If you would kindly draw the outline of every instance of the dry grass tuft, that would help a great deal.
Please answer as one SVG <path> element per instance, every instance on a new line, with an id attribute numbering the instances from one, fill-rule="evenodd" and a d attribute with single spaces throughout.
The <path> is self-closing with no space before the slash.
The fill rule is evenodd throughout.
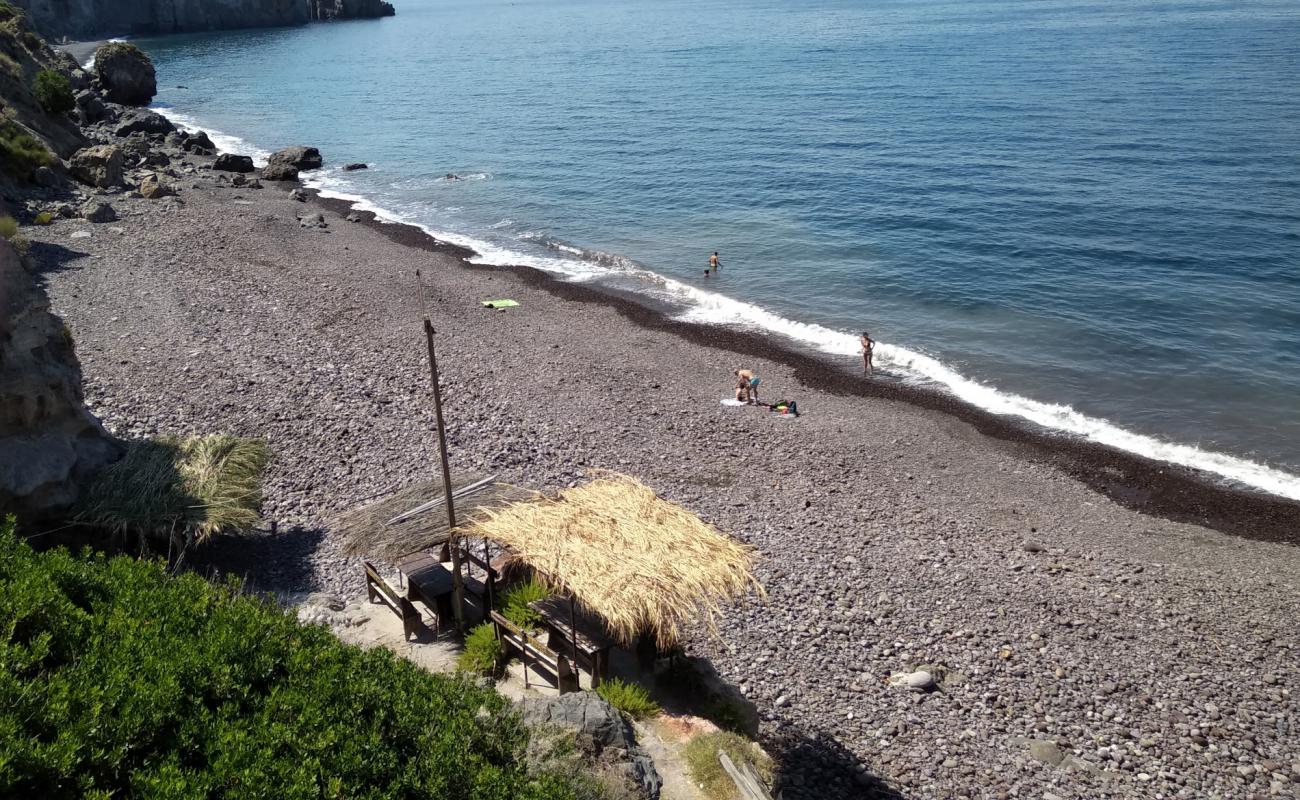
<path id="1" fill-rule="evenodd" d="M 74 521 L 116 533 L 180 537 L 199 541 L 215 533 L 247 531 L 260 520 L 258 509 L 262 499 L 261 478 L 270 456 L 264 442 L 223 435 L 195 437 L 163 437 L 130 443 L 124 458 L 100 472 L 80 502 Z"/>
<path id="2" fill-rule="evenodd" d="M 563 491 L 554 499 L 539 496 L 500 508 L 483 510 L 470 525 L 462 526 L 464 535 L 487 538 L 511 549 L 518 560 L 530 565 L 546 582 L 574 596 L 581 605 L 605 620 L 611 634 L 628 645 L 642 632 L 654 635 L 660 648 L 667 649 L 679 641 L 685 625 L 702 622 L 716 633 L 716 620 L 723 603 L 734 601 L 751 591 L 763 596 L 763 589 L 752 574 L 753 550 L 726 536 L 684 508 L 658 498 L 654 491 L 627 476 L 614 475 Z"/>

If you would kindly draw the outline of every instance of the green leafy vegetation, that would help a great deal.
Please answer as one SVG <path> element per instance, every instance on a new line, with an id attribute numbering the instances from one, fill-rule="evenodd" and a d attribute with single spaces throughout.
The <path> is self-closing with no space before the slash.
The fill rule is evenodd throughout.
<path id="1" fill-rule="evenodd" d="M 0 123 L 0 167 L 11 176 L 24 180 L 29 180 L 33 171 L 39 166 L 48 166 L 54 163 L 55 157 L 39 140 L 32 136 L 12 119 L 2 119 Z"/>
<path id="2" fill-rule="evenodd" d="M 545 585 L 534 578 L 526 582 L 514 586 L 505 593 L 501 603 L 501 615 L 521 628 L 536 629 L 541 620 L 540 614 L 530 607 L 530 603 L 544 599 L 551 594 Z"/>
<path id="3" fill-rule="evenodd" d="M 128 533 L 155 537 L 170 536 L 200 540 L 215 533 L 245 531 L 258 523 L 261 498 L 261 477 L 270 456 L 265 443 L 223 435 L 182 438 L 168 437 L 131 442 L 123 459 L 101 471 L 84 495 L 75 514 L 75 521 L 119 534 Z"/>
<path id="4" fill-rule="evenodd" d="M 466 637 L 463 651 L 458 655 L 457 670 L 477 675 L 493 676 L 497 674 L 503 654 L 503 649 L 496 636 L 494 628 L 491 624 L 485 623 L 474 627 Z"/>
<path id="5" fill-rule="evenodd" d="M 61 549 L 38 554 L 14 536 L 12 517 L 0 526 L 0 777 L 0 796 L 59 799 L 91 797 L 216 798 L 467 798 L 471 800 L 544 800 L 575 797 L 572 781 L 551 773 L 528 774 L 522 762 L 529 734 L 503 697 L 466 679 L 428 673 L 382 648 L 363 650 L 340 643 L 322 626 L 303 626 L 273 604 L 241 594 L 235 585 L 214 585 L 194 575 L 168 577 L 161 564 L 124 557 L 74 556 Z"/>
<path id="6" fill-rule="evenodd" d="M 724 770 L 718 758 L 718 752 L 725 752 L 735 765 L 750 764 L 764 783 L 771 785 L 773 767 L 771 759 L 750 741 L 734 733 L 722 731 L 698 736 L 686 744 L 682 751 L 682 756 L 691 777 L 696 784 L 702 786 L 702 795 L 713 800 L 737 800 L 738 794 L 734 783 Z"/>
<path id="7" fill-rule="evenodd" d="M 32 92 L 37 101 L 48 114 L 57 115 L 66 113 L 74 108 L 76 104 L 74 95 L 67 77 L 61 73 L 53 70 L 43 70 L 38 72 L 33 81 Z"/>
<path id="8" fill-rule="evenodd" d="M 644 719 L 660 713 L 660 707 L 650 696 L 647 690 L 639 685 L 626 682 L 619 678 L 615 678 L 602 682 L 597 688 L 597 693 L 622 713 L 634 719 Z"/>
<path id="9" fill-rule="evenodd" d="M 7 22 L 14 19 L 19 19 L 25 16 L 23 10 L 6 0 L 0 0 L 0 22 Z"/>
<path id="10" fill-rule="evenodd" d="M 0 217 L 0 234 L 14 249 L 21 256 L 25 256 L 30 248 L 30 241 L 19 232 L 19 223 L 8 215 Z"/>
<path id="11" fill-rule="evenodd" d="M 49 211 L 41 211 L 34 218 L 34 224 L 44 226 L 52 224 L 54 219 L 53 213 Z"/>

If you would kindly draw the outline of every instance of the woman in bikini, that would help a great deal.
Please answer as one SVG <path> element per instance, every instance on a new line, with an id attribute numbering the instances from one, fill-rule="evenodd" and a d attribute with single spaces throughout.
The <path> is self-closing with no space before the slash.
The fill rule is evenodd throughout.
<path id="1" fill-rule="evenodd" d="M 873 352 L 875 343 L 870 337 L 868 332 L 863 331 L 861 335 L 861 342 L 864 361 L 864 370 L 869 374 L 873 374 Z"/>

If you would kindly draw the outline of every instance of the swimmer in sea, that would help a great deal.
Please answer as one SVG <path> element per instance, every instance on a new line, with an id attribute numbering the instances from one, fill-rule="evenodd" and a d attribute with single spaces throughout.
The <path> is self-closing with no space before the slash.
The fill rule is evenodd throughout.
<path id="1" fill-rule="evenodd" d="M 717 251 L 714 251 L 708 260 L 710 270 L 715 273 L 717 272 L 720 266 L 719 255 Z"/>

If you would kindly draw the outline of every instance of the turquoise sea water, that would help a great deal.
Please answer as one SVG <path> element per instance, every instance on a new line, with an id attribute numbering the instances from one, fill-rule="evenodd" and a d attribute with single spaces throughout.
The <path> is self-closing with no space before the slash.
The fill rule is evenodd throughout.
<path id="1" fill-rule="evenodd" d="M 852 365 L 857 331 L 868 328 L 881 343 L 880 362 L 899 379 L 934 383 L 990 409 L 1300 498 L 1300 192 L 1300 5 L 1293 2 L 951 2 L 947 0 L 526 0 L 522 2 L 399 0 L 397 18 L 141 40 L 159 68 L 159 107 L 183 122 L 225 134 L 217 142 L 251 153 L 302 142 L 320 146 L 329 164 L 313 183 L 476 248 L 484 261 L 533 264 L 563 275 L 645 293 L 685 318 L 766 329 Z M 721 252 L 722 274 L 706 280 L 702 270 L 711 251 Z M 344 174 L 337 168 L 355 160 L 372 169 Z"/>

